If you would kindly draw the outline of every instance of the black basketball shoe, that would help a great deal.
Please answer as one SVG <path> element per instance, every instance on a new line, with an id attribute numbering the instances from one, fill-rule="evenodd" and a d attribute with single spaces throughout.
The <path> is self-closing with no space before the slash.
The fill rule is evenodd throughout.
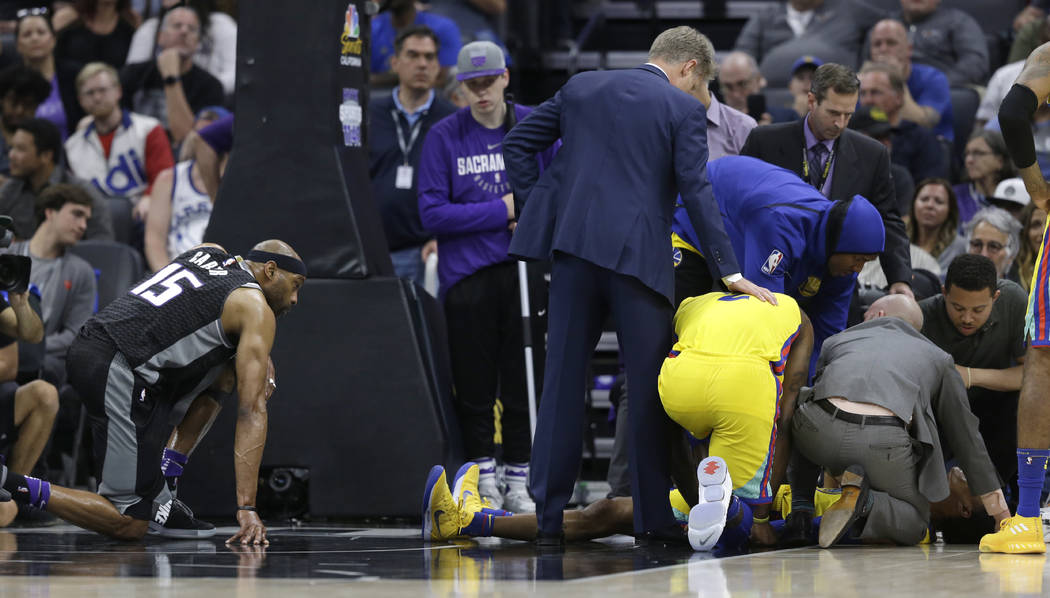
<path id="1" fill-rule="evenodd" d="M 172 499 L 168 504 L 160 507 L 154 518 L 149 524 L 149 535 L 167 538 L 208 538 L 217 534 L 214 525 L 196 518 L 191 509 L 178 499 Z M 162 517 L 166 508 L 167 510 L 166 519 Z"/>

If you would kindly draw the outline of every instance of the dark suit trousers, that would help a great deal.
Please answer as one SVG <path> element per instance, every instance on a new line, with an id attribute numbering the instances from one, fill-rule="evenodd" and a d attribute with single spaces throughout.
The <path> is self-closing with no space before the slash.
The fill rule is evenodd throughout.
<path id="1" fill-rule="evenodd" d="M 584 396 L 588 366 L 607 315 L 612 314 L 631 391 L 630 429 L 631 435 L 630 465 L 634 504 L 634 528 L 636 533 L 669 528 L 674 522 L 667 495 L 670 484 L 667 438 L 671 422 L 664 412 L 658 396 L 657 379 L 662 362 L 671 346 L 672 308 L 666 298 L 632 277 L 622 275 L 571 255 L 556 252 L 553 262 L 549 304 L 548 349 L 545 378 L 533 448 L 530 485 L 537 507 L 538 530 L 550 536 L 562 532 L 563 511 L 572 494 L 581 460 L 585 412 Z"/>

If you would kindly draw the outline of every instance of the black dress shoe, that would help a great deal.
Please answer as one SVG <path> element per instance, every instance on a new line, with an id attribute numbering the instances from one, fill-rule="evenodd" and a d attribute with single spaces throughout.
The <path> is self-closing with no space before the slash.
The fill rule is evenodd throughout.
<path id="1" fill-rule="evenodd" d="M 860 465 L 852 465 L 845 470 L 840 480 L 842 491 L 841 498 L 824 512 L 821 522 L 819 534 L 819 543 L 821 547 L 828 548 L 837 543 L 852 530 L 856 533 L 853 528 L 866 516 L 865 510 L 870 492 L 869 483 L 864 470 Z"/>
<path id="2" fill-rule="evenodd" d="M 556 534 L 548 534 L 538 529 L 535 541 L 535 546 L 542 548 L 557 548 L 564 547 L 565 543 L 565 539 L 564 532 L 560 532 Z"/>
<path id="3" fill-rule="evenodd" d="M 810 533 L 812 526 L 813 512 L 806 510 L 795 510 L 790 512 L 786 518 L 778 543 L 781 547 L 790 548 L 807 546 L 816 544 Z"/>

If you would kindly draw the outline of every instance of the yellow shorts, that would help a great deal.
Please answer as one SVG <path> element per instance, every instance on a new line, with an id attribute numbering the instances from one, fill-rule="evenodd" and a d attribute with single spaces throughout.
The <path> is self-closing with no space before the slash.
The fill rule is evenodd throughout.
<path id="1" fill-rule="evenodd" d="M 727 463 L 735 494 L 751 504 L 769 503 L 772 499 L 769 485 L 782 380 L 774 374 L 769 362 L 760 359 L 703 355 L 687 351 L 677 356 L 665 359 L 658 380 L 659 392 L 664 409 L 671 418 L 697 438 L 709 437 L 709 455 L 722 457 Z"/>

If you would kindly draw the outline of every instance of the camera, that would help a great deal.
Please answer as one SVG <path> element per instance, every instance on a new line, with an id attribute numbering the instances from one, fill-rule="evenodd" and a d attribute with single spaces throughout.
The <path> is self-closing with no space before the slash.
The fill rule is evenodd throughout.
<path id="1" fill-rule="evenodd" d="M 0 256 L 0 290 L 9 292 L 22 293 L 28 289 L 31 270 L 31 259 L 27 256 L 4 254 Z M 0 249 L 9 247 L 13 240 L 13 219 L 9 216 L 0 216 L 0 230 L 2 234 L 0 238 Z"/>

